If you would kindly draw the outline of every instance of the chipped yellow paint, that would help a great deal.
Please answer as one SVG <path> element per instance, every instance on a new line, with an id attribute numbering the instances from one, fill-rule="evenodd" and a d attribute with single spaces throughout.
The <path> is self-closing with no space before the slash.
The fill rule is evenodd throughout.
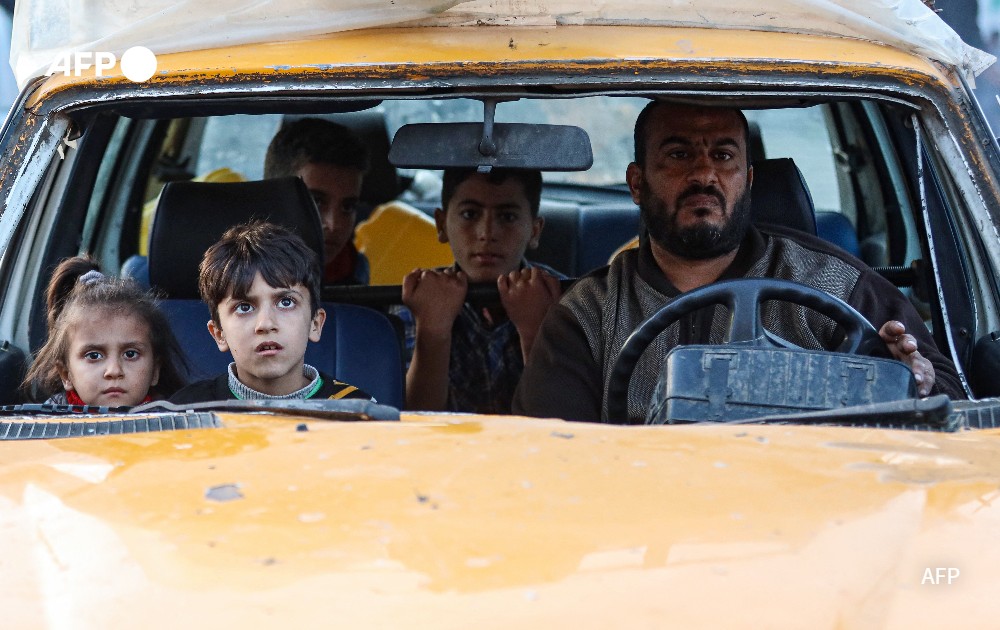
<path id="1" fill-rule="evenodd" d="M 0 444 L 0 517 L 5 565 L 19 570 L 0 572 L 0 598 L 10 627 L 58 626 L 62 619 L 77 627 L 186 627 L 336 626 L 341 627 L 619 627 L 991 627 L 1000 616 L 1000 600 L 989 595 L 1000 578 L 1000 431 L 939 434 L 879 430 L 766 426 L 616 427 L 511 417 L 406 415 L 400 423 L 331 423 L 310 419 L 226 414 L 226 428 Z M 926 567 L 957 567 L 959 576 L 953 585 L 923 583 Z"/>
<path id="2" fill-rule="evenodd" d="M 171 54 L 158 55 L 158 72 L 145 86 L 207 82 L 215 83 L 252 79 L 387 75 L 399 72 L 413 78 L 476 64 L 572 71 L 580 62 L 649 67 L 645 62 L 668 65 L 689 62 L 700 65 L 719 59 L 720 67 L 753 69 L 777 61 L 798 71 L 829 73 L 871 71 L 949 82 L 937 67 L 928 60 L 882 45 L 852 39 L 770 32 L 627 26 L 488 27 L 383 28 L 345 32 L 303 41 L 240 46 Z M 91 72 L 80 77 L 50 76 L 33 95 L 29 107 L 68 87 L 131 84 L 115 70 L 98 79 Z"/>

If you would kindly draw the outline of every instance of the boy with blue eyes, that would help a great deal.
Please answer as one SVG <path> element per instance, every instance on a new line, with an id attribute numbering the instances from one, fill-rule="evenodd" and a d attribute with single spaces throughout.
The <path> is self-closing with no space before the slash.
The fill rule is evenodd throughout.
<path id="1" fill-rule="evenodd" d="M 434 212 L 439 241 L 449 243 L 457 263 L 451 268 L 414 270 L 403 280 L 402 299 L 412 315 L 413 325 L 408 327 L 408 343 L 412 339 L 413 356 L 407 373 L 406 401 L 408 409 L 457 411 L 496 414 L 509 413 L 513 394 L 537 330 L 548 309 L 561 295 L 558 272 L 541 265 L 528 263 L 524 257 L 526 249 L 537 247 L 545 219 L 538 216 L 542 182 L 540 171 L 496 169 L 486 175 L 473 169 L 447 169 L 443 175 L 442 206 Z M 486 282 L 498 284 L 502 306 L 479 309 L 466 301 L 468 284 Z"/>
<path id="2" fill-rule="evenodd" d="M 212 314 L 207 328 L 222 352 L 230 351 L 234 359 L 225 375 L 188 385 L 169 399 L 173 403 L 189 403 L 230 399 L 271 399 L 356 398 L 372 400 L 371 396 L 355 387 L 338 381 L 303 362 L 308 341 L 319 342 L 326 314 L 319 306 L 319 264 L 317 255 L 307 247 L 300 237 L 281 227 L 263 221 L 232 227 L 205 254 L 199 268 L 199 289 Z"/>

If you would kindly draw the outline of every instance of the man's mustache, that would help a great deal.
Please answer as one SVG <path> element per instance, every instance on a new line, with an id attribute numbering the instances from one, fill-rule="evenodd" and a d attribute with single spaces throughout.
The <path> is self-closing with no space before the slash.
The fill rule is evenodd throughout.
<path id="1" fill-rule="evenodd" d="M 721 207 L 724 208 L 726 207 L 724 194 L 714 186 L 702 186 L 695 184 L 693 184 L 683 191 L 679 196 L 677 200 L 679 204 L 689 197 L 696 195 L 710 195 L 716 197 L 719 201 Z"/>

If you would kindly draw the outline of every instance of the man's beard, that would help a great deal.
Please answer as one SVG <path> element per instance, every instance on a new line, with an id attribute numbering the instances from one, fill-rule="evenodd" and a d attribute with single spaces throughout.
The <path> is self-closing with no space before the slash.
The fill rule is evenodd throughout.
<path id="1" fill-rule="evenodd" d="M 748 230 L 750 222 L 750 190 L 748 186 L 735 204 L 727 221 L 721 226 L 704 223 L 684 228 L 678 226 L 677 213 L 670 215 L 664 202 L 652 193 L 647 183 L 643 182 L 640 203 L 641 217 L 649 232 L 650 237 L 666 250 L 680 257 L 693 260 L 706 260 L 724 255 L 738 248 Z M 696 194 L 710 194 L 719 199 L 721 207 L 725 207 L 725 199 L 721 192 L 713 186 L 703 187 L 694 185 L 683 192 L 677 199 L 678 207 L 685 197 Z"/>

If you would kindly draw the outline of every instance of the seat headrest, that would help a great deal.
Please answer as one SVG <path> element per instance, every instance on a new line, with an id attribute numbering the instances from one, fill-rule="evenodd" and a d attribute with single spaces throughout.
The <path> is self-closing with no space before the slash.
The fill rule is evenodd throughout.
<path id="1" fill-rule="evenodd" d="M 753 167 L 754 172 L 751 193 L 751 217 L 755 225 L 767 224 L 795 229 L 815 235 L 817 233 L 814 208 L 812 198 L 802 174 L 791 158 L 754 160 Z"/>
<path id="2" fill-rule="evenodd" d="M 323 237 L 319 213 L 304 183 L 297 176 L 269 180 L 227 183 L 173 182 L 166 184 L 161 193 L 154 218 L 149 247 L 149 275 L 151 285 L 164 291 L 168 297 L 176 299 L 198 299 L 198 268 L 205 251 L 232 226 L 254 219 L 266 220 L 283 226 L 298 234 L 319 255 L 321 268 L 323 263 Z"/>

